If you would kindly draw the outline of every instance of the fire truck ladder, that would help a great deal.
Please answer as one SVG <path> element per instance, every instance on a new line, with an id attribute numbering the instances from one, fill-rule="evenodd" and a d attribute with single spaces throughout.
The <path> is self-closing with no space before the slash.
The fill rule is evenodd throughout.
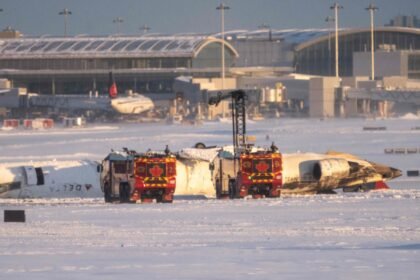
<path id="1" fill-rule="evenodd" d="M 232 100 L 232 125 L 233 135 L 234 157 L 234 171 L 236 175 L 236 160 L 239 159 L 241 153 L 245 147 L 246 143 L 246 118 L 245 113 L 246 93 L 242 90 L 236 90 L 227 93 L 223 93 L 219 92 L 217 96 L 210 98 L 208 104 L 217 106 L 221 101 L 231 98 Z"/>
<path id="2" fill-rule="evenodd" d="M 232 102 L 232 131 L 233 137 L 234 155 L 233 166 L 234 170 L 234 174 L 237 174 L 237 162 L 239 159 L 241 154 L 246 147 L 246 114 L 245 109 L 246 103 L 246 93 L 242 90 L 237 90 L 225 93 L 219 92 L 218 95 L 210 98 L 208 104 L 217 106 L 221 101 L 231 98 Z M 230 197 L 233 198 L 236 196 L 235 185 L 236 177 L 229 179 L 229 190 L 228 192 Z"/>

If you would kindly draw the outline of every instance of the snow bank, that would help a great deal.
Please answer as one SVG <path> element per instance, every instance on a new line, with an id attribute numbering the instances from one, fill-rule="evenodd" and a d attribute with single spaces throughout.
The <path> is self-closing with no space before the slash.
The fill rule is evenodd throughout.
<path id="1" fill-rule="evenodd" d="M 408 113 L 404 115 L 399 118 L 399 119 L 404 120 L 420 120 L 420 116 L 416 115 L 412 113 Z"/>

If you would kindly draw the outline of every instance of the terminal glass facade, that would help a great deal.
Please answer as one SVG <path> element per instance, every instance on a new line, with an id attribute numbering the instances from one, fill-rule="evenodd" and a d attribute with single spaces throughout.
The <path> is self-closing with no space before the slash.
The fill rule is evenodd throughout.
<path id="1" fill-rule="evenodd" d="M 316 75 L 331 76 L 335 76 L 335 40 L 332 32 L 330 36 L 325 37 L 321 40 L 318 40 L 296 51 L 294 65 L 297 73 Z M 370 52 L 371 45 L 370 32 L 356 32 L 347 34 L 339 35 L 339 76 L 351 76 L 353 73 L 353 52 Z M 375 31 L 375 49 L 387 47 L 397 50 L 413 50 L 420 49 L 420 37 L 418 34 L 398 31 Z"/>
<path id="2" fill-rule="evenodd" d="M 1 77 L 10 79 L 15 87 L 27 87 L 30 92 L 45 94 L 84 94 L 97 91 L 101 94 L 107 94 L 108 78 L 108 72 L 113 70 L 120 92 L 127 90 L 144 93 L 171 93 L 174 79 L 179 76 L 184 75 L 206 77 L 216 77 L 220 76 L 221 58 L 221 40 L 203 36 L 168 36 L 166 37 L 130 37 L 72 38 L 36 38 L 14 39 L 0 41 L 0 67 Z M 226 42 L 225 47 L 225 67 L 232 67 L 237 56 L 237 52 Z"/>
<path id="3" fill-rule="evenodd" d="M 408 77 L 412 79 L 420 79 L 420 53 L 417 52 L 417 53 L 408 54 Z"/>

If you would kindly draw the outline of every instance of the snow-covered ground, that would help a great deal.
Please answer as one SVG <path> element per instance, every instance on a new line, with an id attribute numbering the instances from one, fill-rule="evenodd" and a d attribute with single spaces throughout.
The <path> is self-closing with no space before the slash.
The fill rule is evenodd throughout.
<path id="1" fill-rule="evenodd" d="M 149 204 L 143 205 L 104 204 L 101 198 L 85 199 L 66 199 L 0 200 L 0 279 L 158 279 L 397 279 L 418 279 L 420 272 L 420 177 L 406 177 L 406 170 L 420 170 L 420 153 L 407 155 L 385 154 L 385 148 L 420 148 L 420 130 L 411 129 L 420 126 L 420 120 L 415 118 L 385 120 L 315 120 L 287 119 L 250 123 L 247 134 L 256 135 L 258 145 L 269 146 L 273 140 L 282 152 L 322 152 L 334 150 L 352 153 L 366 159 L 402 169 L 404 176 L 390 183 L 392 190 L 366 193 L 306 196 L 284 196 L 278 199 L 248 200 L 198 200 L 194 198 L 178 197 L 172 205 Z M 231 125 L 223 123 L 207 123 L 201 126 L 170 126 L 151 124 L 126 124 L 98 125 L 80 129 L 55 129 L 51 131 L 0 131 L 0 165 L 17 164 L 49 160 L 59 162 L 83 160 L 100 160 L 112 149 L 126 147 L 140 151 L 165 148 L 166 143 L 174 151 L 202 142 L 208 145 L 230 144 L 231 140 Z M 2 222 L 4 209 L 25 209 L 27 222 L 23 224 Z M 363 126 L 387 126 L 385 131 L 363 131 Z"/>

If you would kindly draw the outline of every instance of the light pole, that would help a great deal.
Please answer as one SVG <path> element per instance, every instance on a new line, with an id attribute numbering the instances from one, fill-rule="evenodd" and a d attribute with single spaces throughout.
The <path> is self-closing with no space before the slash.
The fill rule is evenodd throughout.
<path id="1" fill-rule="evenodd" d="M 342 9 L 344 7 L 335 2 L 330 8 L 331 9 L 333 9 L 335 14 L 334 18 L 335 20 L 335 75 L 337 79 L 339 76 L 339 64 L 338 66 L 339 61 L 338 42 L 338 9 Z"/>
<path id="2" fill-rule="evenodd" d="M 67 17 L 73 13 L 69 10 L 70 9 L 64 8 L 60 13 L 59 11 L 59 15 L 63 15 L 64 17 L 64 36 L 67 37 Z"/>
<path id="3" fill-rule="evenodd" d="M 225 41 L 224 34 L 224 11 L 230 9 L 230 7 L 226 6 L 226 5 L 222 3 L 215 9 L 220 10 L 221 14 L 221 37 L 222 41 L 221 56 L 221 60 L 222 68 L 221 72 L 222 84 L 222 89 L 224 89 L 225 70 L 225 46 L 224 39 Z"/>
<path id="4" fill-rule="evenodd" d="M 331 72 L 332 68 L 331 70 L 331 33 L 330 29 L 331 27 L 332 26 L 328 25 L 329 30 L 328 31 L 328 74 L 330 77 L 332 73 Z M 325 23 L 326 21 L 329 25 L 330 22 L 335 22 L 335 21 L 334 17 L 328 16 L 325 19 Z"/>
<path id="5" fill-rule="evenodd" d="M 114 23 L 118 24 L 117 25 L 117 35 L 121 34 L 120 33 L 120 24 L 125 21 L 122 19 L 124 18 L 118 17 L 114 19 L 113 22 Z"/>
<path id="6" fill-rule="evenodd" d="M 264 23 L 259 26 L 257 27 L 260 29 L 268 29 L 269 41 L 272 41 L 272 30 L 270 25 Z"/>
<path id="7" fill-rule="evenodd" d="M 375 78 L 375 72 L 374 67 L 375 69 L 374 60 L 374 12 L 379 8 L 371 4 L 366 8 L 364 8 L 370 12 L 370 22 L 371 40 L 371 80 L 374 80 Z"/>
<path id="8" fill-rule="evenodd" d="M 143 31 L 143 34 L 146 34 L 151 28 L 145 24 L 139 29 Z"/>

